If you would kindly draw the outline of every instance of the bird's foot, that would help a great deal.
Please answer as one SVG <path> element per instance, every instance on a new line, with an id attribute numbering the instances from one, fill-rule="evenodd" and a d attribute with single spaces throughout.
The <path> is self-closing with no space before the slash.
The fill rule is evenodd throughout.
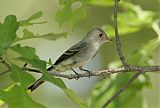
<path id="1" fill-rule="evenodd" d="M 78 80 L 81 76 L 82 75 L 76 72 L 74 73 L 77 75 L 76 80 Z"/>
<path id="2" fill-rule="evenodd" d="M 81 76 L 82 75 L 78 73 L 72 68 L 71 67 L 72 70 L 77 76 L 78 77 L 74 78 L 78 80 Z"/>
<path id="3" fill-rule="evenodd" d="M 88 70 L 85 72 L 88 73 L 88 77 L 89 79 L 92 74 L 92 72 Z"/>
<path id="4" fill-rule="evenodd" d="M 86 69 L 83 69 L 82 65 L 81 67 L 80 65 L 79 69 L 86 72 L 87 74 L 88 72 L 88 75 L 89 79 L 92 74 L 92 72 Z"/>

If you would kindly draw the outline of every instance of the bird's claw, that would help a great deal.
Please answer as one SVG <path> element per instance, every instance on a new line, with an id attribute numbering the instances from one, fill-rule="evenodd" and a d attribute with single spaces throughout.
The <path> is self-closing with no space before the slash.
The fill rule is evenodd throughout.
<path id="1" fill-rule="evenodd" d="M 92 74 L 92 72 L 87 70 L 86 73 L 88 73 L 88 77 L 89 79 Z"/>
<path id="2" fill-rule="evenodd" d="M 78 80 L 81 76 L 82 75 L 78 73 L 74 73 L 78 76 L 74 79 Z"/>

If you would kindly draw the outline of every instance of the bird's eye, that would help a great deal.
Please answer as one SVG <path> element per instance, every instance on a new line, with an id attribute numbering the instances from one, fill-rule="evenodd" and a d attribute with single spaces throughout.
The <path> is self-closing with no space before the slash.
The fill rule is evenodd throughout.
<path id="1" fill-rule="evenodd" d="M 101 34 L 100 32 L 99 37 L 102 37 L 102 33 Z"/>

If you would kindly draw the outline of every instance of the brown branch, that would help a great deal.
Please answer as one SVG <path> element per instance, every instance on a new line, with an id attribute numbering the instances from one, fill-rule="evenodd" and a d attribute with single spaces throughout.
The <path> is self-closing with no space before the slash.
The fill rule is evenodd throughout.
<path id="1" fill-rule="evenodd" d="M 54 72 L 53 71 L 48 73 L 52 74 L 53 76 L 60 77 L 70 79 L 78 79 L 83 77 L 98 76 L 102 76 L 109 75 L 117 73 L 118 73 L 133 72 L 131 73 L 140 71 L 147 72 L 155 72 L 160 71 L 160 66 L 132 66 L 130 67 L 125 67 L 117 68 L 113 68 L 105 70 L 93 71 L 89 74 L 87 72 L 85 73 L 81 73 L 80 76 L 78 76 L 75 74 L 66 74 Z M 23 68 L 20 68 L 25 71 L 37 73 L 42 73 L 37 69 L 28 68 L 24 66 Z M 11 70 L 9 69 L 7 70 L 6 71 L 1 73 L 0 76 L 4 74 L 9 72 Z"/>
<path id="2" fill-rule="evenodd" d="M 123 65 L 124 66 L 128 67 L 130 65 L 128 64 L 127 64 L 124 57 L 122 53 L 121 47 L 121 43 L 119 37 L 118 29 L 117 20 L 118 6 L 118 4 L 120 0 L 115 0 L 114 9 L 114 23 L 115 35 L 117 47 L 117 51 L 119 55 L 121 61 Z"/>
<path id="3" fill-rule="evenodd" d="M 111 75 L 112 74 L 118 73 L 133 72 L 131 73 L 136 72 L 140 72 L 138 71 L 145 72 L 155 72 L 160 71 L 160 66 L 140 66 L 142 67 L 136 66 L 131 66 L 133 67 L 128 67 L 130 68 L 126 67 L 116 68 L 104 70 L 96 71 L 92 71 L 90 74 L 86 73 L 81 73 L 80 76 L 78 76 L 75 74 L 68 74 L 68 75 L 66 74 L 54 72 L 48 72 L 54 76 L 59 77 L 70 79 L 76 79 L 84 77 L 97 76 Z M 40 71 L 35 69 L 31 69 L 27 68 L 28 69 L 24 69 L 24 70 L 32 72 L 40 73 Z"/>
<path id="4" fill-rule="evenodd" d="M 103 108 L 105 108 L 117 97 L 131 84 L 137 77 L 138 79 L 138 75 L 139 76 L 144 72 L 139 72 L 137 73 L 131 77 L 131 79 L 117 91 L 114 95 L 110 98 L 109 99 L 102 107 Z"/>

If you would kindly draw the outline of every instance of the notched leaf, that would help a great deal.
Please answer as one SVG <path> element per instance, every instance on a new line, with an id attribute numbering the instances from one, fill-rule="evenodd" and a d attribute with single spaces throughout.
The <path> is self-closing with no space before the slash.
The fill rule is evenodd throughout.
<path id="1" fill-rule="evenodd" d="M 26 72 L 19 67 L 13 64 L 11 66 L 11 72 L 10 76 L 12 80 L 16 82 L 21 83 L 21 87 L 22 85 L 24 89 L 27 89 L 28 86 L 35 81 L 35 78 L 30 74 Z"/>
<path id="2" fill-rule="evenodd" d="M 45 21 L 37 22 L 33 22 L 31 21 L 36 20 L 42 17 L 43 14 L 42 11 L 40 11 L 36 13 L 31 16 L 27 19 L 19 22 L 20 24 L 20 26 L 33 26 L 35 24 L 42 24 L 47 22 Z"/>
<path id="3" fill-rule="evenodd" d="M 6 17 L 3 24 L 0 25 L 0 55 L 2 55 L 5 51 L 14 41 L 16 37 L 16 31 L 17 31 L 19 27 L 19 22 L 18 24 L 16 16 L 12 15 L 10 15 Z"/>
<path id="4" fill-rule="evenodd" d="M 69 24 L 70 22 L 72 26 L 74 29 L 74 25 L 75 27 L 77 23 L 78 24 L 81 20 L 83 20 L 85 17 L 86 19 L 87 13 L 85 9 L 85 6 L 84 8 L 83 6 L 73 11 L 72 14 L 69 19 Z"/>
<path id="5" fill-rule="evenodd" d="M 19 38 L 21 37 L 17 37 L 15 41 L 19 41 L 28 39 L 32 39 L 36 38 L 34 39 L 38 38 L 42 38 L 50 41 L 54 41 L 59 38 L 66 37 L 67 37 L 68 33 L 67 32 L 57 33 L 48 33 L 43 35 L 35 34 L 32 32 L 26 29 L 24 29 L 23 32 L 23 37 Z"/>
<path id="6" fill-rule="evenodd" d="M 57 21 L 61 27 L 63 23 L 64 25 L 64 22 L 68 22 L 71 23 L 72 28 L 79 22 L 86 17 L 86 13 L 85 6 L 87 2 L 86 1 L 86 0 L 79 1 L 73 0 L 60 0 L 60 4 L 64 6 L 63 8 L 58 10 L 55 17 L 55 21 Z M 74 9 L 72 9 L 72 5 L 77 2 L 81 2 L 80 8 Z"/>
<path id="7" fill-rule="evenodd" d="M 59 10 L 56 12 L 55 21 L 57 21 L 61 27 L 63 23 L 68 20 L 71 15 L 72 12 L 71 7 L 72 6 L 68 5 L 66 6 L 61 10 Z"/>
<path id="8" fill-rule="evenodd" d="M 24 57 L 28 59 L 39 59 L 39 58 L 36 54 L 35 56 L 35 52 L 36 52 L 34 48 L 27 46 L 21 47 L 21 45 L 19 44 L 16 45 L 9 48 L 14 51 Z"/>
<path id="9" fill-rule="evenodd" d="M 42 18 L 42 11 L 40 11 L 36 13 L 32 15 L 32 16 L 27 19 L 27 21 L 35 20 L 40 18 L 41 16 Z"/>

